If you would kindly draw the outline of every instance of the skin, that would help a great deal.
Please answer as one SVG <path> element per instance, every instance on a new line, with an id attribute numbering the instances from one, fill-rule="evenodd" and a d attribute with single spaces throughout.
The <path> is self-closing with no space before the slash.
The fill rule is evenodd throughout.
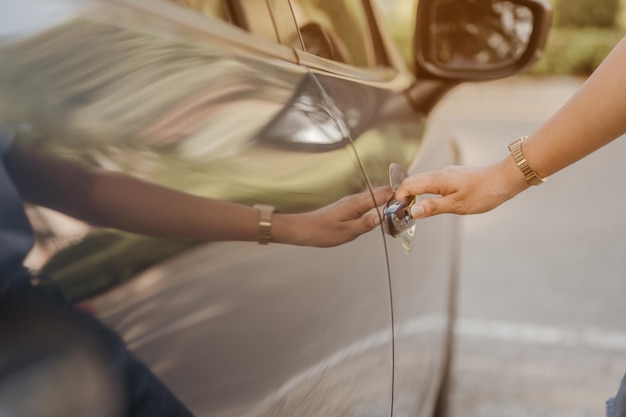
<path id="1" fill-rule="evenodd" d="M 623 38 L 594 73 L 565 105 L 523 143 L 522 150 L 529 165 L 540 177 L 547 177 L 576 162 L 622 135 L 626 132 L 626 38 Z M 507 155 L 504 159 L 492 165 L 481 167 L 467 167 L 451 166 L 438 171 L 417 174 L 406 179 L 396 192 L 395 198 L 404 198 L 424 194 L 440 195 L 423 200 L 412 207 L 413 218 L 423 218 L 444 213 L 473 214 L 486 212 L 496 207 L 530 187 L 511 156 Z"/>
<path id="2" fill-rule="evenodd" d="M 8 171 L 24 200 L 52 209 L 97 226 L 108 227 L 146 235 L 174 238 L 197 239 L 211 241 L 257 241 L 259 227 L 259 212 L 252 207 L 195 196 L 130 177 L 111 173 L 89 170 L 62 160 L 14 147 L 9 155 L 6 165 Z M 381 187 L 374 190 L 375 204 L 370 191 L 348 196 L 332 204 L 312 212 L 297 214 L 274 213 L 271 232 L 273 242 L 316 247 L 330 247 L 348 242 L 376 227 L 381 222 L 378 213 L 367 213 L 372 209 L 385 203 L 392 195 L 391 187 Z"/>

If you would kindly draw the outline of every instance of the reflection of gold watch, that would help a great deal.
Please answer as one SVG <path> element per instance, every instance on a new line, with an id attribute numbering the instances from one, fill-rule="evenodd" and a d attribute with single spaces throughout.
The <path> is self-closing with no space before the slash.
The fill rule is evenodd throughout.
<path id="1" fill-rule="evenodd" d="M 268 205 L 261 204 L 257 204 L 253 207 L 260 212 L 259 226 L 258 241 L 259 244 L 267 245 L 271 240 L 271 236 L 272 216 L 275 210 L 275 207 Z"/>
<path id="2" fill-rule="evenodd" d="M 508 148 L 515 162 L 525 177 L 526 181 L 532 185 L 540 185 L 548 179 L 541 177 L 530 167 L 525 158 L 522 151 L 522 144 L 527 138 L 526 136 L 522 136 L 522 137 L 511 143 Z"/>

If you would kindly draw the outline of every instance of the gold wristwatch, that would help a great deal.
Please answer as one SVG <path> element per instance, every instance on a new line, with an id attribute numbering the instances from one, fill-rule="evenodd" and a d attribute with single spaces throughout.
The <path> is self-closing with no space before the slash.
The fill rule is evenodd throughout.
<path id="1" fill-rule="evenodd" d="M 257 204 L 253 207 L 260 212 L 259 226 L 258 239 L 258 243 L 263 245 L 267 245 L 271 240 L 271 236 L 272 216 L 276 208 L 270 205 L 261 204 Z"/>
<path id="2" fill-rule="evenodd" d="M 527 136 L 523 136 L 509 144 L 508 148 L 515 162 L 522 173 L 525 177 L 526 181 L 532 185 L 539 185 L 543 183 L 547 180 L 547 177 L 541 177 L 531 168 L 526 160 L 522 151 L 522 144 L 527 138 Z"/>

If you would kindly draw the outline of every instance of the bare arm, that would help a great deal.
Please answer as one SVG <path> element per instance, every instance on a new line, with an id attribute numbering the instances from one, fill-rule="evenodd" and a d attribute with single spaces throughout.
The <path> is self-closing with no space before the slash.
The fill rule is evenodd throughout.
<path id="1" fill-rule="evenodd" d="M 624 38 L 574 96 L 524 143 L 522 149 L 527 162 L 541 176 L 549 176 L 583 158 L 626 132 L 626 38 Z M 438 194 L 442 196 L 422 201 L 413 208 L 414 217 L 423 217 L 444 213 L 468 214 L 485 212 L 496 207 L 529 187 L 511 156 L 507 155 L 504 159 L 494 165 L 477 168 L 449 167 L 443 170 L 416 175 L 406 179 L 395 195 L 400 198 L 427 193 Z"/>
<path id="2" fill-rule="evenodd" d="M 25 200 L 56 210 L 95 225 L 115 228 L 136 233 L 164 237 L 209 240 L 213 241 L 222 240 L 256 241 L 259 228 L 259 213 L 254 208 L 243 205 L 198 197 L 127 176 L 88 170 L 73 164 L 16 147 L 11 153 L 7 165 L 9 172 Z M 347 197 L 320 210 L 301 214 L 274 214 L 272 229 L 272 240 L 279 243 L 314 246 L 334 246 L 351 240 L 375 227 L 378 223 L 378 214 L 364 214 L 374 207 L 370 192 Z M 381 205 L 390 197 L 391 191 L 387 186 L 375 190 L 376 205 Z"/>
<path id="3" fill-rule="evenodd" d="M 614 49 L 594 73 L 574 96 L 545 124 L 523 145 L 523 152 L 539 175 L 548 176 L 579 160 L 615 139 L 626 132 L 626 37 Z"/>

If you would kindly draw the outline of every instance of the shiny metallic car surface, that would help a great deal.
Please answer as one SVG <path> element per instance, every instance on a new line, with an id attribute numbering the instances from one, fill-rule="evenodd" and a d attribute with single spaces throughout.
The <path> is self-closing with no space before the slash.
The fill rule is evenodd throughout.
<path id="1" fill-rule="evenodd" d="M 472 51 L 475 67 L 455 67 L 454 57 L 417 68 L 417 77 L 408 70 L 381 25 L 380 10 L 369 0 L 27 0 L 0 8 L 0 115 L 24 131 L 24 143 L 86 165 L 136 176 L 197 195 L 247 204 L 268 203 L 287 213 L 318 208 L 349 194 L 388 184 L 390 163 L 412 174 L 459 162 L 453 139 L 436 128 L 425 134 L 428 111 L 459 79 L 507 75 L 524 67 L 541 48 L 544 23 L 539 0 L 492 1 L 505 13 L 519 12 L 508 6 L 526 7 L 525 22 L 535 19 L 532 33 L 523 35 L 534 54 L 505 54 L 501 61 L 485 63 Z M 131 347 L 198 416 L 391 416 L 428 416 L 434 413 L 447 369 L 454 304 L 457 230 L 454 218 L 445 216 L 411 224 L 393 237 L 379 228 L 349 243 L 329 249 L 233 242 L 209 243 L 164 240 L 92 228 L 46 211 L 30 209 L 40 244 L 30 263 L 58 281 L 68 296 L 88 307 L 123 336 Z M 424 5 L 445 7 L 447 0 L 421 0 Z M 431 36 L 426 29 L 416 27 L 416 36 Z"/>

